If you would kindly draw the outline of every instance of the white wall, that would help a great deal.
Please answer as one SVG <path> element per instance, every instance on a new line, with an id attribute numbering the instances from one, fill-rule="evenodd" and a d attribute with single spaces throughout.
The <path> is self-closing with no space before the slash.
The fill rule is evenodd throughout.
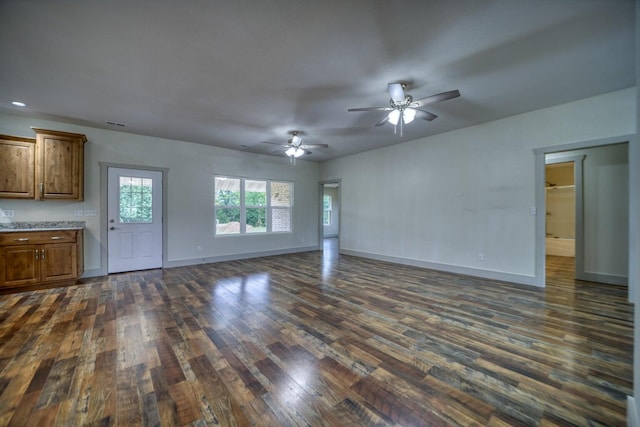
<path id="1" fill-rule="evenodd" d="M 636 133 L 635 87 L 611 93 L 413 141 L 363 153 L 324 163 L 321 167 L 321 180 L 341 179 L 342 203 L 341 252 L 506 280 L 535 285 L 535 216 L 530 215 L 530 208 L 535 206 L 535 148 Z"/>
<path id="2" fill-rule="evenodd" d="M 630 188 L 629 209 L 630 214 L 629 222 L 630 256 L 629 282 L 630 292 L 630 301 L 635 304 L 640 302 L 640 292 L 638 288 L 640 284 L 640 238 L 640 184 L 640 142 L 638 138 L 640 134 L 640 121 L 636 121 L 636 139 L 629 144 L 629 162 L 630 166 L 629 175 Z M 628 414 L 628 425 L 634 427 L 640 425 L 639 415 L 640 411 L 640 311 L 636 305 L 634 312 L 634 361 L 633 396 L 629 398 L 627 414 Z M 636 0 L 636 86 L 640 89 L 640 0 Z M 640 90 L 635 92 L 636 114 L 640 111 Z"/>
<path id="3" fill-rule="evenodd" d="M 337 237 L 339 232 L 339 225 L 340 207 L 339 192 L 338 188 L 324 186 L 324 195 L 328 195 L 332 197 L 332 202 L 331 225 L 323 225 L 323 233 L 324 237 Z"/>
<path id="4" fill-rule="evenodd" d="M 286 157 L 266 156 L 179 141 L 169 140 L 11 115 L 0 114 L 0 133 L 17 136 L 34 137 L 31 126 L 85 134 L 89 140 L 85 145 L 85 202 L 57 201 L 39 201 L 0 199 L 0 209 L 12 209 L 16 212 L 13 221 L 86 220 L 85 241 L 85 275 L 105 274 L 106 266 L 101 264 L 101 246 L 107 243 L 100 241 L 100 162 L 168 168 L 167 228 L 168 250 L 167 256 L 168 266 L 188 264 L 231 257 L 313 249 L 318 245 L 317 227 L 318 221 L 318 164 L 299 160 L 292 166 Z M 285 180 L 294 181 L 294 233 L 264 235 L 213 237 L 213 174 Z M 78 209 L 98 211 L 97 217 L 74 217 L 73 212 Z M 201 251 L 196 250 L 198 245 L 202 247 Z"/>

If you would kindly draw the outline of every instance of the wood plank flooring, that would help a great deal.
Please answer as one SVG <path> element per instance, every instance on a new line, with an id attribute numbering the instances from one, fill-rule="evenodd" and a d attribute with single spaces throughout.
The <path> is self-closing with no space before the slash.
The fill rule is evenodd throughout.
<path id="1" fill-rule="evenodd" d="M 627 303 L 627 288 L 575 281 L 566 275 L 566 259 L 548 259 L 553 277 L 545 290 L 321 252 L 306 253 L 170 269 L 118 274 L 88 280 L 76 286 L 0 296 L 0 426 L 435 426 L 626 426 L 626 396 L 632 394 L 632 306 Z"/>

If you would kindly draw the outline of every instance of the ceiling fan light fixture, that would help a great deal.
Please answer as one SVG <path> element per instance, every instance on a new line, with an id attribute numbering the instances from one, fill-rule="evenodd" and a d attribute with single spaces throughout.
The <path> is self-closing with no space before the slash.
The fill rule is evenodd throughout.
<path id="1" fill-rule="evenodd" d="M 388 113 L 388 122 L 395 126 L 397 125 L 400 118 L 400 110 L 396 109 L 395 109 Z"/>
<path id="2" fill-rule="evenodd" d="M 403 121 L 406 125 L 407 124 L 411 123 L 415 118 L 416 114 L 416 110 L 412 108 L 406 108 L 403 112 Z"/>
<path id="3" fill-rule="evenodd" d="M 305 150 L 298 147 L 293 146 L 288 148 L 285 152 L 286 155 L 290 157 L 298 158 L 305 154 Z"/>

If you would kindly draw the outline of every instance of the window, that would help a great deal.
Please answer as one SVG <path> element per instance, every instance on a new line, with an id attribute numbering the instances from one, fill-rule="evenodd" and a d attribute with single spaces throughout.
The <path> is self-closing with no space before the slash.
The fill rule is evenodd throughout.
<path id="1" fill-rule="evenodd" d="M 286 182 L 271 182 L 270 188 L 271 192 L 270 198 L 271 222 L 271 227 L 273 232 L 284 232 L 291 231 L 291 219 L 292 197 L 293 184 Z"/>
<path id="2" fill-rule="evenodd" d="M 332 198 L 331 195 L 326 194 L 324 195 L 323 196 L 323 225 L 331 225 L 332 202 Z"/>
<path id="3" fill-rule="evenodd" d="M 148 178 L 119 176 L 119 223 L 150 223 L 153 221 L 152 214 L 152 179 Z"/>
<path id="4" fill-rule="evenodd" d="M 246 212 L 245 225 L 247 233 L 262 232 L 266 232 L 267 230 L 266 186 L 267 182 L 265 181 L 245 180 L 245 206 Z"/>
<path id="5" fill-rule="evenodd" d="M 216 176 L 214 180 L 216 235 L 251 234 L 257 234 L 271 232 L 288 232 L 292 231 L 291 222 L 293 183 L 285 182 Z"/>
<path id="6" fill-rule="evenodd" d="M 216 229 L 216 234 L 235 234 L 240 233 L 240 220 L 241 216 L 240 191 L 241 180 L 236 178 L 215 177 L 215 207 Z"/>

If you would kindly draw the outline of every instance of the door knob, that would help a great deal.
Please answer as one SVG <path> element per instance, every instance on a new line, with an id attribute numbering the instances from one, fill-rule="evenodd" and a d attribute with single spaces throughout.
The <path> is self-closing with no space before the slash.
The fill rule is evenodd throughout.
<path id="1" fill-rule="evenodd" d="M 111 226 L 109 229 L 112 230 L 114 230 L 118 227 Z"/>

